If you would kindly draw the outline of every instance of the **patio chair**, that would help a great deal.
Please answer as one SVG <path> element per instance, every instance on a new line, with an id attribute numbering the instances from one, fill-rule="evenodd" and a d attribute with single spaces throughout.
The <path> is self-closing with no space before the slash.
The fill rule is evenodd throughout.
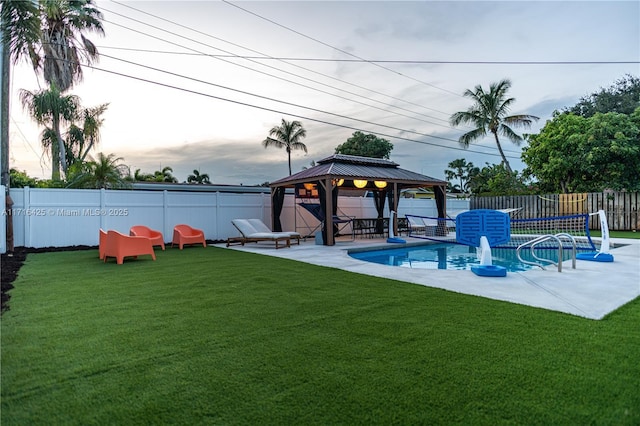
<path id="1" fill-rule="evenodd" d="M 261 220 L 256 218 L 246 219 L 255 228 L 257 232 L 263 232 L 272 233 L 272 230 Z M 293 231 L 281 231 L 280 233 L 288 234 L 291 240 L 295 240 L 299 246 L 300 243 L 301 234 L 297 232 Z"/>
<path id="2" fill-rule="evenodd" d="M 414 234 L 425 234 L 426 230 L 426 225 L 421 217 L 414 216 L 410 215 L 405 215 L 408 221 L 409 231 L 409 235 Z"/>
<path id="3" fill-rule="evenodd" d="M 131 236 L 125 235 L 113 230 L 109 230 L 106 234 L 104 254 L 103 261 L 106 263 L 108 257 L 115 257 L 117 264 L 123 264 L 124 258 L 127 257 L 132 257 L 136 258 L 141 255 L 150 255 L 155 262 L 156 258 L 150 238 L 145 237 Z"/>
<path id="4" fill-rule="evenodd" d="M 172 247 L 176 244 L 178 245 L 180 250 L 182 250 L 185 244 L 201 244 L 206 248 L 206 243 L 204 233 L 202 230 L 194 228 L 188 225 L 184 224 L 179 224 L 174 227 L 172 242 Z"/>
<path id="5" fill-rule="evenodd" d="M 275 242 L 276 249 L 284 247 L 290 247 L 290 242 L 291 238 L 289 234 L 285 233 L 270 232 L 260 232 L 246 219 L 233 219 L 232 223 L 242 235 L 242 237 L 230 237 L 227 241 L 227 247 L 235 243 L 239 243 L 243 245 L 248 242 L 272 241 Z M 279 245 L 284 242 L 284 246 Z"/>
<path id="6" fill-rule="evenodd" d="M 152 241 L 152 246 L 161 246 L 162 250 L 165 250 L 165 245 L 163 235 L 161 232 L 142 225 L 137 225 L 130 228 L 130 236 L 139 236 L 148 238 Z"/>
<path id="7" fill-rule="evenodd" d="M 100 228 L 99 231 L 99 259 L 102 260 L 104 259 L 104 254 L 106 247 L 107 232 Z"/>

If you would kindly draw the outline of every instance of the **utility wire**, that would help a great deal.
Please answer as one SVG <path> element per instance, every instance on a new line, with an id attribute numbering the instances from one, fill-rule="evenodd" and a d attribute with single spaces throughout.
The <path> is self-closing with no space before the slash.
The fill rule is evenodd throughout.
<path id="1" fill-rule="evenodd" d="M 296 34 L 313 41 L 352 57 L 398 75 L 427 86 L 440 90 L 458 97 L 462 97 L 463 96 L 454 92 L 434 85 L 407 75 L 364 58 L 358 56 L 339 48 L 307 35 L 284 25 L 239 6 L 226 0 L 221 0 L 223 3 L 241 10 L 245 12 Z"/>
<path id="2" fill-rule="evenodd" d="M 262 53 L 211 35 L 202 32 L 175 22 L 166 19 L 127 5 L 121 4 L 124 6 L 144 14 L 195 32 L 233 45 L 262 55 Z M 164 29 L 112 11 L 106 10 L 117 15 L 134 21 L 158 30 L 166 32 L 196 43 L 222 51 L 233 55 L 233 57 L 238 57 L 238 56 L 229 52 L 176 33 Z M 225 62 L 248 69 L 252 71 L 257 72 L 295 84 L 333 96 L 347 100 L 350 99 L 344 97 L 298 83 L 276 76 L 246 67 L 231 61 L 222 60 Z M 358 101 L 352 100 L 349 101 L 380 110 L 384 112 L 389 112 L 412 119 L 448 128 L 453 129 L 450 125 L 444 125 L 421 119 L 396 112 L 385 110 L 375 106 Z M 123 28 L 129 29 L 159 40 L 200 53 L 199 51 L 147 34 L 124 26 L 119 24 L 115 24 Z M 345 91 L 344 90 L 294 74 L 273 67 L 269 67 L 307 80 L 339 90 Z M 402 130 L 411 133 L 413 133 L 436 138 L 443 138 L 418 132 Z M 519 151 L 514 151 L 507 149 L 503 149 L 504 152 L 519 154 Z M 415 114 L 414 111 L 407 110 L 393 105 L 392 107 L 405 110 Z M 384 105 L 390 106 L 392 105 L 385 104 L 374 99 L 366 98 L 376 102 L 381 103 Z M 435 117 L 427 116 L 428 117 L 447 122 L 448 124 L 448 120 L 439 119 Z M 346 91 L 345 92 L 361 97 L 362 96 L 352 92 Z M 115 3 L 122 4 L 114 0 L 111 0 Z M 444 114 L 448 114 L 441 111 L 435 110 Z M 381 125 L 380 126 L 393 128 L 393 127 Z M 370 89 L 364 88 L 363 89 L 371 91 Z M 384 96 L 390 96 L 381 93 Z M 396 99 L 403 101 L 398 98 L 393 98 Z M 452 140 L 446 138 L 444 140 Z M 378 92 L 372 91 L 375 93 L 380 93 Z M 463 126 L 468 128 L 470 126 Z M 348 84 L 352 83 L 344 82 Z"/>
<path id="3" fill-rule="evenodd" d="M 371 62 L 378 63 L 420 64 L 487 65 L 609 65 L 632 64 L 640 64 L 640 61 L 463 61 L 441 60 L 370 60 L 348 59 L 323 58 L 303 57 L 276 57 L 268 55 L 258 56 L 254 56 L 233 54 L 229 55 L 221 54 L 201 54 L 188 52 L 168 51 L 149 49 L 143 49 L 119 47 L 115 46 L 102 46 L 98 45 L 97 48 L 155 53 L 194 56 L 209 56 L 214 57 L 265 60 L 292 61 L 319 62 L 338 62 L 361 63 Z M 254 51 L 250 48 L 242 47 L 246 50 Z M 348 84 L 353 84 L 343 80 L 337 79 Z M 375 91 L 365 88 L 366 90 L 376 93 Z M 318 73 L 312 69 L 308 71 Z"/>
<path id="4" fill-rule="evenodd" d="M 355 100 L 290 80 L 252 68 L 224 59 L 220 56 L 212 55 L 157 37 L 105 19 L 104 21 L 123 28 L 190 50 L 231 64 L 237 66 L 275 78 L 332 96 L 334 96 L 372 108 L 378 109 L 382 111 L 400 115 L 435 125 L 448 128 L 453 128 L 448 124 L 448 120 L 430 116 L 379 101 L 375 99 L 365 97 L 359 94 L 333 86 L 287 71 L 272 66 L 266 65 L 256 60 L 248 59 L 249 61 L 259 65 L 323 86 L 359 97 L 390 107 L 427 117 L 447 123 L 447 125 L 426 120 L 374 106 L 370 104 Z M 106 11 L 144 25 L 190 41 L 211 48 L 230 54 L 234 58 L 242 58 L 227 51 L 193 39 L 153 25 L 103 8 Z M 149 14 L 150 15 L 182 27 L 181 25 L 157 16 Z M 372 92 L 378 93 L 364 87 L 359 87 Z M 335 79 L 344 83 L 351 84 L 338 79 Z M 325 77 L 334 78 L 325 75 Z M 300 68 L 307 69 L 294 65 Z M 131 8 L 135 10 L 139 9 Z M 438 111 L 444 114 L 444 112 Z M 210 36 L 217 39 L 216 37 Z M 386 96 L 385 94 L 379 93 Z M 193 31 L 198 31 L 191 29 Z"/>
<path id="5" fill-rule="evenodd" d="M 260 55 L 262 56 L 246 56 L 231 54 L 230 57 L 241 58 L 249 60 L 261 60 L 268 59 L 277 60 L 291 66 L 293 66 L 340 82 L 346 84 L 398 101 L 421 108 L 447 115 L 451 114 L 436 109 L 412 102 L 367 88 L 323 73 L 288 62 L 285 58 L 277 58 L 255 50 L 203 32 L 176 22 L 128 5 L 112 0 L 115 3 L 127 8 L 177 26 L 231 45 Z M 448 120 L 427 116 L 428 117 L 443 121 L 448 123 Z M 405 110 L 418 114 L 416 111 Z M 222 54 L 218 57 L 225 57 Z M 403 109 L 404 108 L 396 107 L 395 108 Z"/>
<path id="6" fill-rule="evenodd" d="M 233 88 L 191 77 L 165 70 L 127 60 L 115 57 L 110 55 L 102 54 L 101 56 L 158 72 L 185 79 L 215 87 L 266 100 L 312 111 L 344 119 L 356 121 L 364 124 L 368 124 L 402 132 L 415 134 L 421 136 L 459 143 L 454 139 L 432 135 L 373 122 L 327 111 L 315 108 L 280 100 Z"/>
<path id="7" fill-rule="evenodd" d="M 449 146 L 397 136 L 375 131 L 371 131 L 343 124 L 335 123 L 320 119 L 283 111 L 271 108 L 254 105 L 249 103 L 213 95 L 164 83 L 111 70 L 106 69 L 88 64 L 80 64 L 83 66 L 95 70 L 160 86 L 180 91 L 240 105 L 252 108 L 284 115 L 292 116 L 298 118 L 337 127 L 374 134 L 380 136 L 433 146 L 440 148 L 476 153 L 485 155 L 500 156 L 500 153 L 490 153 Z M 520 158 L 509 156 L 509 158 L 516 159 Z"/>

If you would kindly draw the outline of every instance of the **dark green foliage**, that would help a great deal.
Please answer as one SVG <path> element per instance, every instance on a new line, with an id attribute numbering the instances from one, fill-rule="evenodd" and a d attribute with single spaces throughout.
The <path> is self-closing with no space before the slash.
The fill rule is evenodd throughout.
<path id="1" fill-rule="evenodd" d="M 559 313 L 281 259 L 214 248 L 157 251 L 157 262 L 144 257 L 121 264 L 99 262 L 97 250 L 29 255 L 12 292 L 9 310 L 2 316 L 2 425 L 44 424 L 306 424 L 640 424 L 640 408 L 638 348 L 640 344 L 640 300 L 635 300 L 599 322 Z"/>
<path id="2" fill-rule="evenodd" d="M 480 173 L 480 169 L 474 166 L 472 162 L 467 163 L 465 159 L 457 159 L 448 164 L 449 169 L 445 170 L 445 174 L 448 181 L 448 191 L 456 193 L 464 192 L 465 193 L 469 191 L 471 180 Z M 458 185 L 451 182 L 457 179 L 459 183 Z"/>
<path id="3" fill-rule="evenodd" d="M 10 171 L 10 187 L 13 188 L 36 187 L 37 185 L 38 179 L 31 177 L 27 175 L 26 171 L 21 172 L 17 170 L 12 168 Z"/>
<path id="4" fill-rule="evenodd" d="M 335 150 L 336 154 L 352 155 L 365 157 L 389 159 L 393 146 L 394 145 L 384 138 L 380 138 L 372 134 L 365 134 L 357 130 L 346 142 L 337 146 Z"/>
<path id="5" fill-rule="evenodd" d="M 526 174 L 535 176 L 539 180 L 540 190 L 554 192 L 598 192 L 606 189 L 636 191 L 640 189 L 640 116 L 640 107 L 631 115 L 612 113 L 598 113 L 588 118 L 567 113 L 558 114 L 551 120 L 547 122 L 539 134 L 529 136 L 529 146 L 523 149 L 522 158 L 527 165 Z"/>
<path id="6" fill-rule="evenodd" d="M 580 99 L 580 101 L 573 107 L 564 109 L 565 112 L 569 112 L 587 118 L 599 113 L 604 113 L 613 112 L 630 115 L 640 106 L 640 78 L 629 74 L 616 81 L 613 85 L 606 89 L 602 88 L 598 91 Z"/>

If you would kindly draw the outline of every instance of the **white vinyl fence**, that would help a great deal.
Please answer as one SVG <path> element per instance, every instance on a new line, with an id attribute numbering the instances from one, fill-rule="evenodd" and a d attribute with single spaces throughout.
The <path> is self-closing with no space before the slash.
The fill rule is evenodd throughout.
<path id="1" fill-rule="evenodd" d="M 99 228 L 107 230 L 112 229 L 128 235 L 130 227 L 136 225 L 145 225 L 162 232 L 166 242 L 172 240 L 173 226 L 184 223 L 203 230 L 207 240 L 222 241 L 239 234 L 230 222 L 235 218 L 261 218 L 266 224 L 271 225 L 271 202 L 268 188 L 263 192 L 252 193 L 213 191 L 204 192 L 164 190 L 92 190 L 11 188 L 14 247 L 60 247 L 81 245 L 98 246 Z M 318 225 L 318 221 L 305 210 L 296 205 L 293 194 L 287 194 L 281 217 L 283 230 L 294 230 L 306 234 Z M 372 218 L 377 216 L 372 197 L 340 197 L 338 204 L 340 214 L 364 218 Z M 400 199 L 398 217 L 408 214 L 428 216 L 437 216 L 435 201 L 427 199 Z M 469 207 L 468 200 L 447 200 L 448 214 L 452 215 Z M 6 252 L 6 215 L 3 213 L 1 224 L 0 252 Z M 4 198 L 0 206 L 4 212 Z"/>

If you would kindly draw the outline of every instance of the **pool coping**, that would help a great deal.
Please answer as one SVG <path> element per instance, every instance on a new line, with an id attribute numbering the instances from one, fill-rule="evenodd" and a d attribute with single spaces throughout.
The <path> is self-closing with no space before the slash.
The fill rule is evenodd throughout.
<path id="1" fill-rule="evenodd" d="M 350 257 L 347 250 L 398 246 L 381 239 L 345 241 L 337 240 L 334 246 L 316 245 L 314 241 L 306 241 L 283 250 L 276 250 L 273 244 L 254 244 L 226 247 L 222 244 L 216 246 L 229 249 L 285 258 L 311 264 L 336 268 L 356 273 L 385 278 L 471 295 L 561 312 L 586 318 L 598 320 L 634 299 L 640 296 L 640 240 L 630 239 L 612 239 L 612 243 L 622 245 L 612 250 L 614 261 L 610 263 L 602 262 L 578 261 L 576 269 L 571 269 L 571 261 L 563 262 L 562 273 L 553 268 L 545 270 L 536 269 L 519 272 L 509 272 L 506 277 L 480 277 L 470 271 L 456 270 L 414 269 L 375 264 Z M 404 238 L 410 243 L 419 242 L 425 243 L 423 239 L 414 239 Z"/>

